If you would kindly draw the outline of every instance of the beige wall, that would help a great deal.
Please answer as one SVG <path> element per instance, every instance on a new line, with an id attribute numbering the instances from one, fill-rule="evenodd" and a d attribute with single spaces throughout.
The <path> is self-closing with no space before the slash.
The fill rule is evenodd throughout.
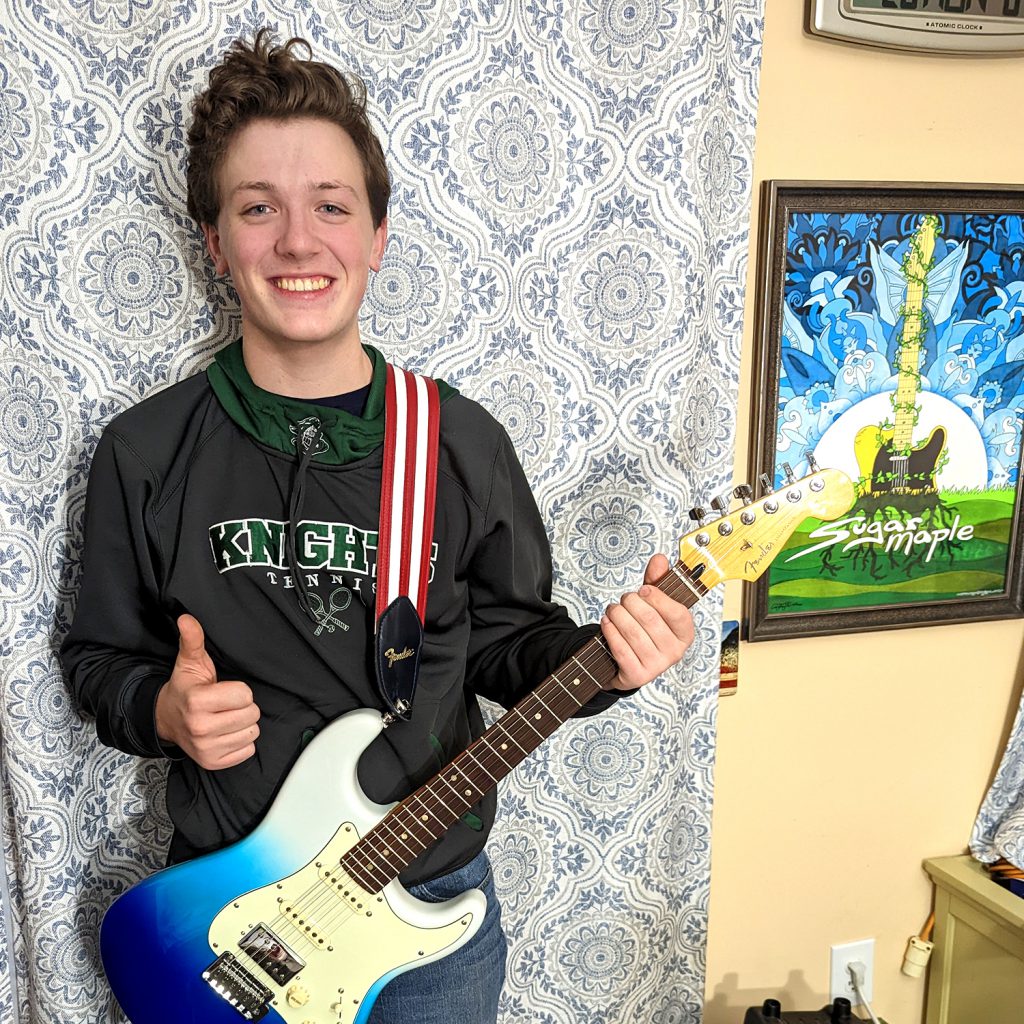
<path id="1" fill-rule="evenodd" d="M 929 856 L 964 852 L 978 807 L 999 757 L 1022 690 L 1024 621 L 1012 620 L 741 645 L 739 692 L 721 701 L 719 718 L 705 1024 L 740 1024 L 746 1007 L 776 996 L 791 1010 L 817 1009 L 827 1001 L 830 944 L 866 938 L 876 938 L 874 1010 L 890 1024 L 921 1024 L 925 985 L 899 973 L 907 937 L 924 924 L 933 896 L 920 862 Z M 773 1 L 766 17 L 754 177 L 756 190 L 764 178 L 1010 182 L 1021 181 L 1020 90 L 1024 82 L 1024 58 L 970 59 L 902 54 L 821 41 L 802 34 L 802 3 Z M 741 389 L 737 480 L 745 477 L 753 323 L 753 287 L 749 287 Z M 756 228 L 752 228 L 750 271 L 754 274 Z"/>

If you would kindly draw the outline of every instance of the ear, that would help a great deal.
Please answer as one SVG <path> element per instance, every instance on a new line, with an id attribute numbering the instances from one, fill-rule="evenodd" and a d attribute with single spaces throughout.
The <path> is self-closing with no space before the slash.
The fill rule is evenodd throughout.
<path id="1" fill-rule="evenodd" d="M 202 223 L 201 228 L 207 244 L 207 250 L 214 264 L 214 268 L 217 274 L 224 275 L 229 273 L 230 269 L 222 248 L 219 231 L 214 224 Z"/>
<path id="2" fill-rule="evenodd" d="M 371 251 L 369 266 L 375 272 L 379 270 L 381 265 L 386 244 L 388 229 L 388 224 L 387 217 L 385 217 L 375 231 Z"/>

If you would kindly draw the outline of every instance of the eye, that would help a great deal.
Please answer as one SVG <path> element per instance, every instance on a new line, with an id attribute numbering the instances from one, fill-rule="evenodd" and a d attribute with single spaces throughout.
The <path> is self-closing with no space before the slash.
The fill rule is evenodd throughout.
<path id="1" fill-rule="evenodd" d="M 344 215 L 347 212 L 345 208 L 337 204 L 327 202 L 329 203 L 322 203 L 319 208 L 320 211 L 332 216 Z"/>
<path id="2" fill-rule="evenodd" d="M 259 216 L 264 215 L 270 212 L 270 208 L 269 204 L 263 203 L 255 203 L 243 209 L 243 216 Z"/>

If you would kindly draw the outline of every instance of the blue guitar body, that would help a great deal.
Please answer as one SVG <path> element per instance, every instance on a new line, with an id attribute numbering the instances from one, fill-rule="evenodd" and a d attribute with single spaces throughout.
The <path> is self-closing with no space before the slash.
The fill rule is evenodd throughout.
<path id="1" fill-rule="evenodd" d="M 482 923 L 486 898 L 476 889 L 443 904 L 424 904 L 392 880 L 379 893 L 365 890 L 339 868 L 342 856 L 392 809 L 371 802 L 359 788 L 356 767 L 360 754 L 383 728 L 379 713 L 361 709 L 332 722 L 303 752 L 260 826 L 242 841 L 226 849 L 159 872 L 126 891 L 108 910 L 101 928 L 101 956 L 111 988 L 132 1024 L 237 1024 L 245 1020 L 263 1020 L 271 1024 L 365 1024 L 379 991 L 393 976 L 449 954 L 470 939 Z"/>

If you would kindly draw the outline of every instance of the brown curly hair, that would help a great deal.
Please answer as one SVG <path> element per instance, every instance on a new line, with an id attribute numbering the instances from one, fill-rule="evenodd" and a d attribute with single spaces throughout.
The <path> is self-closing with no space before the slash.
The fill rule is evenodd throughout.
<path id="1" fill-rule="evenodd" d="M 391 186 L 382 146 L 370 123 L 366 107 L 366 87 L 359 78 L 346 76 L 326 63 L 312 60 L 312 48 L 306 40 L 295 37 L 280 46 L 274 45 L 270 29 L 260 29 L 251 44 L 241 39 L 235 41 L 210 73 L 207 88 L 194 98 L 188 135 L 187 186 L 187 211 L 201 224 L 215 224 L 221 207 L 215 176 L 234 133 L 256 119 L 279 120 L 302 117 L 319 118 L 338 125 L 350 136 L 362 160 L 374 226 L 378 227 L 386 216 Z M 292 51 L 304 47 L 309 56 L 302 58 Z"/>

